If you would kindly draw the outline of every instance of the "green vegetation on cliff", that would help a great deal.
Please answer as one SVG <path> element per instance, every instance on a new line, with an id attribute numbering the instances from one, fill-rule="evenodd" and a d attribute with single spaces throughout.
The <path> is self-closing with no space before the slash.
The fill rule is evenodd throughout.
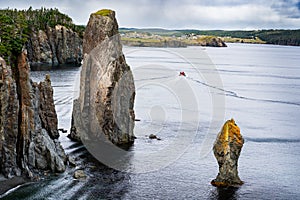
<path id="1" fill-rule="evenodd" d="M 94 13 L 91 14 L 93 15 L 97 15 L 108 16 L 114 11 L 107 9 L 103 9 L 101 10 L 100 10 Z"/>
<path id="2" fill-rule="evenodd" d="M 34 11 L 31 7 L 27 10 L 12 10 L 10 9 L 0 10 L 0 56 L 2 57 L 10 64 L 16 60 L 14 56 L 20 53 L 24 45 L 27 41 L 31 32 L 41 30 L 45 30 L 49 27 L 55 27 L 55 25 L 59 24 L 71 29 L 76 32 L 82 37 L 85 27 L 75 25 L 70 17 L 62 13 L 57 9 L 49 9 L 43 8 L 35 10 Z"/>

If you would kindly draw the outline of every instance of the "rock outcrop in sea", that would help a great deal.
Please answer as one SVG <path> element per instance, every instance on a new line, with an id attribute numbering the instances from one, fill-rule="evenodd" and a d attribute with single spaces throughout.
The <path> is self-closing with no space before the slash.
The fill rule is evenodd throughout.
<path id="1" fill-rule="evenodd" d="M 84 59 L 81 73 L 80 86 L 80 93 L 78 99 L 74 100 L 71 134 L 68 136 L 72 139 L 79 141 L 90 139 L 93 137 L 102 138 L 117 145 L 130 144 L 134 142 L 134 136 L 133 132 L 135 115 L 133 111 L 135 94 L 135 87 L 132 72 L 126 62 L 122 51 L 122 47 L 118 30 L 118 24 L 115 16 L 115 12 L 110 10 L 101 10 L 90 15 L 90 19 L 86 28 L 83 40 L 83 47 Z"/>
<path id="2" fill-rule="evenodd" d="M 218 162 L 219 168 L 219 172 L 216 178 L 210 182 L 214 186 L 219 187 L 223 187 L 238 186 L 243 184 L 238 175 L 238 160 L 243 146 L 244 140 L 240 132 L 240 128 L 236 125 L 234 119 L 230 119 L 223 126 L 221 131 L 218 135 L 213 148 L 214 154 Z"/>
<path id="3" fill-rule="evenodd" d="M 80 65 L 83 57 L 82 50 L 82 40 L 77 33 L 65 27 L 57 24 L 54 28 L 46 27 L 46 31 L 40 30 L 32 31 L 29 38 L 28 42 L 26 43 L 26 47 L 28 54 L 28 59 L 30 66 L 34 67 L 43 65 L 55 66 L 59 65 L 68 64 Z"/>
<path id="4" fill-rule="evenodd" d="M 12 67 L 6 65 L 4 59 L 0 58 L 0 170 L 3 175 L 8 178 L 24 175 L 33 178 L 42 170 L 50 170 L 54 172 L 62 172 L 65 170 L 66 156 L 62 147 L 57 139 L 59 135 L 57 131 L 57 118 L 54 106 L 53 97 L 53 91 L 51 84 L 50 77 L 46 76 L 45 81 L 38 84 L 30 80 L 29 73 L 30 67 L 26 60 L 26 53 L 23 53 L 18 56 L 16 66 Z"/>
<path id="5" fill-rule="evenodd" d="M 203 46 L 216 47 L 227 47 L 227 46 L 223 40 L 221 38 L 212 36 L 203 36 L 197 39 L 197 45 Z"/>

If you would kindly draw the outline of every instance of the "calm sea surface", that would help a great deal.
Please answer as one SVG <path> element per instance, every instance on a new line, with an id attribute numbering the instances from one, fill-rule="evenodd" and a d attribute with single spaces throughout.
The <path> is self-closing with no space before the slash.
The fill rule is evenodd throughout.
<path id="1" fill-rule="evenodd" d="M 3 199 L 255 199 L 300 199 L 300 177 L 299 173 L 300 155 L 300 47 L 236 44 L 228 44 L 228 48 L 189 47 L 180 49 L 170 48 L 143 48 L 125 47 L 124 52 L 128 63 L 133 71 L 137 91 L 135 107 L 136 118 L 141 120 L 136 122 L 135 129 L 136 140 L 134 145 L 128 152 L 128 162 L 122 172 L 105 166 L 95 160 L 83 146 L 69 141 L 64 133 L 59 139 L 69 155 L 79 158 L 77 168 L 83 168 L 89 176 L 86 180 L 76 180 L 72 178 L 75 168 L 70 168 L 63 174 L 50 177 L 40 182 L 23 186 L 3 197 Z M 211 150 L 215 138 L 223 123 L 233 117 L 246 140 L 239 161 L 239 176 L 246 183 L 238 189 L 218 189 L 210 185 L 210 181 L 215 178 L 218 172 L 218 166 Z M 50 73 L 54 91 L 55 103 L 59 119 L 59 127 L 69 130 L 75 86 L 79 81 L 80 68 L 69 67 L 47 71 L 35 71 L 31 73 L 33 80 L 41 81 L 46 73 Z M 149 134 L 156 134 L 161 140 L 148 140 Z M 183 70 L 187 77 L 177 76 Z"/>

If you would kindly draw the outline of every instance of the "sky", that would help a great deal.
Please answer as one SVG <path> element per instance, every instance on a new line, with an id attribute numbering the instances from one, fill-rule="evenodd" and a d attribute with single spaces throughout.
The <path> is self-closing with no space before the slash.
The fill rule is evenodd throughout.
<path id="1" fill-rule="evenodd" d="M 75 24 L 85 25 L 88 21 L 90 13 L 104 8 L 108 8 L 116 11 L 117 19 L 120 27 L 135 28 L 155 28 L 178 29 L 222 30 L 247 30 L 270 29 L 300 29 L 300 0 L 82 0 L 4 0 L 0 0 L 0 9 L 8 8 L 27 9 L 31 6 L 36 9 L 41 7 L 52 8 L 56 7 L 62 12 L 69 15 L 73 20 Z"/>

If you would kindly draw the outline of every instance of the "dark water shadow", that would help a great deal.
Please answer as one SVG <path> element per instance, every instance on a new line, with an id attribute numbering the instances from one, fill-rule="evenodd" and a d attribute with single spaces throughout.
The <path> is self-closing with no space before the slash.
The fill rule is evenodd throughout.
<path id="1" fill-rule="evenodd" d="M 68 154 L 76 158 L 74 159 L 79 161 L 76 168 L 68 167 L 66 171 L 62 174 L 54 174 L 42 180 L 29 185 L 25 185 L 17 189 L 13 192 L 0 199 L 7 200 L 29 200 L 52 199 L 123 199 L 131 189 L 131 178 L 129 173 L 118 171 L 108 167 L 97 160 L 83 147 L 78 151 Z M 73 174 L 78 169 L 83 169 L 88 177 L 85 179 L 77 179 L 73 178 Z"/>
<path id="2" fill-rule="evenodd" d="M 66 69 L 67 70 L 71 68 L 78 68 L 82 65 L 80 64 L 70 63 L 70 64 L 50 65 L 52 64 L 30 64 L 30 70 L 33 71 L 47 71 L 62 70 Z"/>
<path id="3" fill-rule="evenodd" d="M 215 188 L 210 192 L 209 199 L 214 200 L 235 200 L 239 199 L 239 194 L 238 196 L 237 192 L 239 188 L 233 187 L 230 187 L 226 188 Z"/>
<path id="4" fill-rule="evenodd" d="M 95 158 L 86 150 L 86 152 L 80 156 L 80 159 L 84 159 L 84 166 L 90 166 L 85 170 L 90 179 L 87 181 L 75 190 L 73 192 L 70 199 L 78 199 L 82 198 L 87 199 L 121 199 L 127 194 L 131 187 L 130 180 L 130 174 L 113 169 L 105 165 L 100 162 Z"/>

